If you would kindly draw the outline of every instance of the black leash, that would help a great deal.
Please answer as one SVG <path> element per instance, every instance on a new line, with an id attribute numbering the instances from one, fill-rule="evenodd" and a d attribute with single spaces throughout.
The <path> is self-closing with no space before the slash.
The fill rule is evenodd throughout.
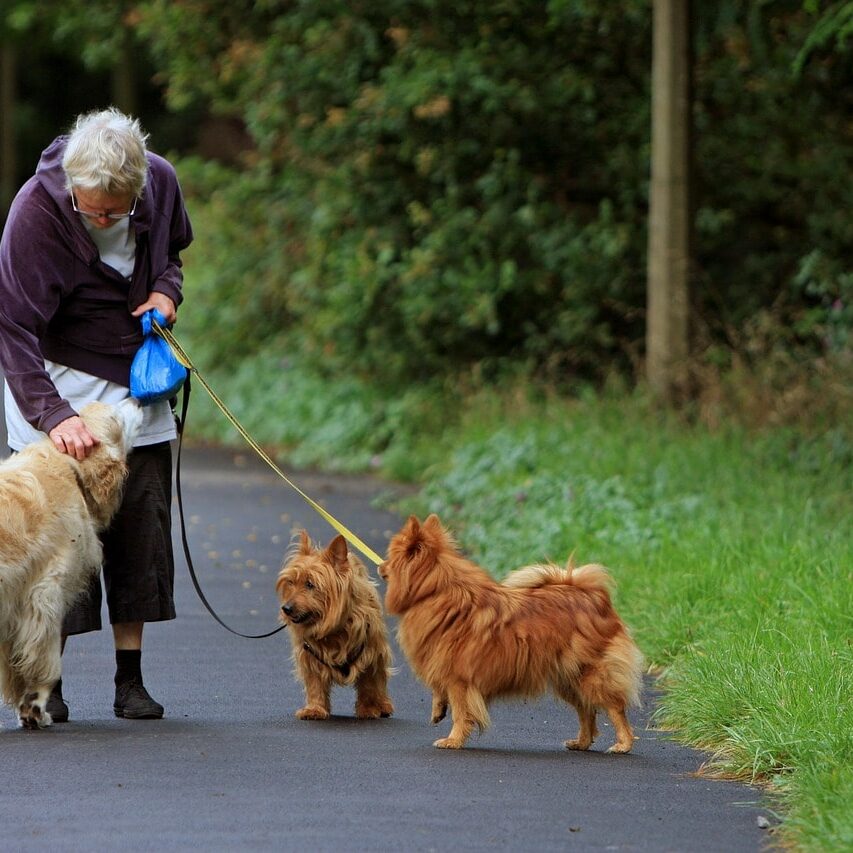
<path id="1" fill-rule="evenodd" d="M 341 664 L 330 663 L 306 641 L 303 644 L 303 649 L 309 653 L 325 666 L 339 672 L 344 679 L 348 678 L 352 667 L 358 660 L 366 648 L 364 643 L 351 655 Z"/>
<path id="2" fill-rule="evenodd" d="M 185 556 L 190 576 L 198 596 L 211 616 L 223 627 L 234 635 L 249 639 L 261 639 L 269 637 L 284 629 L 285 625 L 281 625 L 275 629 L 263 634 L 257 635 L 242 633 L 228 626 L 218 615 L 208 601 L 202 590 L 194 569 L 189 547 L 184 516 L 180 476 L 182 443 L 186 424 L 190 391 L 190 373 L 188 373 L 183 389 L 182 409 L 178 425 L 178 432 L 179 436 L 175 476 L 176 484 L 176 491 L 181 528 L 181 537 Z"/>

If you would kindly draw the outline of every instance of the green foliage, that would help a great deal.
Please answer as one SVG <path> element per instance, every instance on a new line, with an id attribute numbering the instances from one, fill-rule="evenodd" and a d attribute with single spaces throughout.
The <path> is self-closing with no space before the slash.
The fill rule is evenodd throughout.
<path id="1" fill-rule="evenodd" d="M 821 12 L 820 17 L 806 40 L 795 61 L 794 67 L 797 72 L 801 71 L 812 54 L 834 42 L 837 52 L 844 52 L 848 46 L 848 41 L 853 35 L 853 4 L 847 0 L 831 3 L 828 9 L 821 11 L 819 0 L 808 0 L 804 5 L 811 14 Z"/>
<path id="2" fill-rule="evenodd" d="M 640 363 L 644 330 L 645 230 L 649 125 L 650 9 L 646 3 L 510 0 L 494 5 L 423 2 L 256 4 L 247 12 L 221 0 L 184 4 L 152 0 L 139 6 L 140 26 L 167 69 L 169 99 L 176 107 L 201 101 L 244 120 L 258 146 L 239 173 L 189 178 L 200 238 L 196 251 L 210 304 L 220 309 L 211 336 L 235 356 L 281 334 L 322 371 L 347 371 L 399 385 L 468 370 L 471 365 L 498 376 L 512 363 L 547 376 L 601 378 L 615 369 L 627 372 Z M 850 182 L 836 177 L 851 173 L 850 67 L 833 54 L 793 75 L 791 66 L 810 33 L 810 20 L 795 3 L 698 5 L 695 92 L 697 214 L 694 313 L 703 340 L 743 344 L 733 332 L 771 309 L 780 329 L 797 329 L 784 346 L 836 358 L 849 351 Z"/>
<path id="3" fill-rule="evenodd" d="M 500 364 L 511 358 L 556 371 L 568 366 L 594 376 L 642 332 L 636 305 L 643 301 L 643 184 L 649 116 L 641 98 L 646 79 L 648 16 L 644 4 L 626 4 L 615 12 L 598 12 L 586 4 L 507 2 L 495 7 L 441 3 L 301 3 L 285 9 L 261 3 L 249 14 L 228 13 L 229 4 L 152 4 L 143 26 L 170 65 L 169 94 L 175 105 L 206 97 L 217 110 L 240 112 L 258 145 L 253 169 L 232 179 L 243 186 L 214 190 L 223 205 L 200 215 L 231 269 L 242 268 L 230 290 L 217 263 L 203 272 L 216 299 L 239 302 L 249 268 L 254 278 L 251 293 L 267 319 L 257 336 L 273 324 L 318 364 L 396 382 L 435 377 L 476 362 Z M 588 62 L 603 35 L 613 49 Z M 246 305 L 248 318 L 260 312 Z"/>
<path id="4" fill-rule="evenodd" d="M 121 52 L 127 48 L 126 35 L 132 31 L 130 26 L 134 20 L 131 0 L 119 2 L 92 2 L 88 0 L 65 0 L 61 3 L 46 3 L 35 0 L 6 0 L 0 16 L 0 34 L 6 33 L 38 42 L 43 40 L 71 51 L 82 60 L 87 69 L 111 68 L 120 58 Z"/>
<path id="5" fill-rule="evenodd" d="M 817 335 L 823 339 L 826 349 L 831 353 L 850 352 L 853 348 L 853 270 L 845 269 L 840 259 L 826 257 L 821 250 L 816 250 L 803 258 L 793 282 L 794 288 L 801 293 L 803 306 L 794 326 L 797 333 L 804 336 Z"/>
<path id="6" fill-rule="evenodd" d="M 783 326 L 798 324 L 802 334 L 799 342 L 812 354 L 826 351 L 820 328 L 808 329 L 802 321 L 815 305 L 814 295 L 793 285 L 807 260 L 816 251 L 827 264 L 850 269 L 845 247 L 853 236 L 849 218 L 840 213 L 853 203 L 849 182 L 837 180 L 853 166 L 850 125 L 843 117 L 851 108 L 847 91 L 852 66 L 840 55 L 830 55 L 796 75 L 790 70 L 811 26 L 797 3 L 752 5 L 749 13 L 728 19 L 700 18 L 696 64 L 697 256 L 699 278 L 696 296 L 703 317 L 719 317 L 734 327 L 772 305 Z"/>
<path id="7" fill-rule="evenodd" d="M 287 204 L 277 204 L 268 192 L 269 178 L 261 171 L 249 173 L 237 181 L 233 172 L 215 163 L 192 158 L 179 162 L 180 177 L 198 242 L 186 253 L 186 294 L 191 310 L 182 313 L 181 328 L 192 336 L 199 364 L 217 365 L 224 355 L 230 361 L 253 353 L 263 344 L 273 344 L 288 324 L 289 278 L 293 270 L 293 245 L 273 235 L 292 231 L 291 212 Z"/>

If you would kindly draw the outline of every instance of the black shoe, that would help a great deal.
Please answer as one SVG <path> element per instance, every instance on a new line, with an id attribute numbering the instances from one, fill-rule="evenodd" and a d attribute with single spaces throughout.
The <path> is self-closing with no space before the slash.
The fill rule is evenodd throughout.
<path id="1" fill-rule="evenodd" d="M 138 681 L 129 681 L 116 686 L 114 710 L 116 716 L 128 719 L 159 719 L 163 717 L 164 707 L 152 699 L 142 684 Z"/>
<path id="2" fill-rule="evenodd" d="M 68 721 L 69 717 L 69 709 L 62 696 L 62 683 L 60 679 L 54 686 L 48 698 L 46 705 L 46 710 L 50 715 L 54 723 L 63 723 Z"/>

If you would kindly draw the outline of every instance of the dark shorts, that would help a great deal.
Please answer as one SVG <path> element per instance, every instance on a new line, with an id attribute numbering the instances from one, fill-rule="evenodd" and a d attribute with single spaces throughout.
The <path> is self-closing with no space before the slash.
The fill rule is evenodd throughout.
<path id="1" fill-rule="evenodd" d="M 129 473 L 121 506 L 109 529 L 101 536 L 104 552 L 103 579 L 110 623 L 165 621 L 175 618 L 174 595 L 174 565 L 171 534 L 172 457 L 170 443 L 165 442 L 134 449 L 128 458 Z M 96 576 L 91 583 L 89 591 L 77 601 L 65 617 L 62 634 L 73 635 L 101 629 L 102 590 L 100 577 Z"/>

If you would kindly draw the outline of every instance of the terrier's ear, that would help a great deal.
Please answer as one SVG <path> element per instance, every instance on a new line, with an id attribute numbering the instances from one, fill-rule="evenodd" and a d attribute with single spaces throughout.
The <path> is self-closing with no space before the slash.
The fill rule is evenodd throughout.
<path id="1" fill-rule="evenodd" d="M 302 529 L 300 533 L 299 553 L 305 555 L 312 553 L 313 549 L 311 541 L 305 529 Z"/>
<path id="2" fill-rule="evenodd" d="M 345 538 L 341 535 L 337 535 L 329 544 L 326 549 L 325 556 L 330 564 L 340 571 L 349 570 L 348 551 L 347 544 Z"/>

